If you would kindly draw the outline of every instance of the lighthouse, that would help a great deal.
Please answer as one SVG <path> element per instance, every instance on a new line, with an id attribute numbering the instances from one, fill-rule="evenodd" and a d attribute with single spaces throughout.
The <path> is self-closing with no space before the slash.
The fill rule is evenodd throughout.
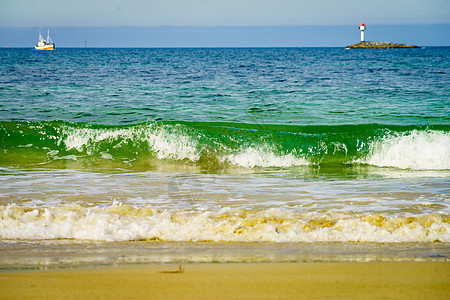
<path id="1" fill-rule="evenodd" d="M 365 30 L 365 24 L 362 22 L 359 28 L 361 32 L 361 42 L 365 42 L 364 32 Z"/>

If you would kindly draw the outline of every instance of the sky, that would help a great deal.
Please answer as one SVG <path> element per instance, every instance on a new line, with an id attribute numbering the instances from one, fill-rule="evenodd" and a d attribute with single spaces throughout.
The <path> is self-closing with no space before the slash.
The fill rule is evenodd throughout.
<path id="1" fill-rule="evenodd" d="M 53 39 L 56 44 L 58 34 L 62 46 L 75 47 L 87 39 L 93 47 L 120 46 L 117 42 L 118 37 L 128 46 L 207 46 L 220 43 L 207 42 L 219 38 L 222 33 L 226 46 L 242 46 L 248 38 L 248 46 L 270 46 L 335 45 L 334 39 L 341 38 L 344 44 L 350 42 L 350 35 L 354 34 L 358 38 L 359 32 L 349 33 L 363 21 L 368 25 L 367 37 L 371 28 L 374 35 L 377 30 L 385 30 L 387 41 L 393 28 L 403 28 L 407 36 L 416 31 L 416 40 L 437 45 L 450 45 L 449 31 L 450 17 L 450 0 L 246 0 L 0 0 L 0 39 L 8 39 L 10 46 L 24 46 L 14 36 L 30 43 L 29 38 L 35 40 L 36 30 L 50 28 L 54 32 Z M 308 32 L 307 27 L 316 33 L 302 36 L 303 43 L 287 43 L 293 38 Z M 69 34 L 78 38 L 71 43 L 65 40 Z M 119 36 L 114 34 L 118 27 L 125 36 Z M 233 42 L 232 32 L 236 32 L 236 41 Z M 264 32 L 272 39 L 267 42 Z M 180 37 L 184 37 L 185 43 L 180 43 Z M 162 41 L 158 44 L 157 36 Z M 138 35 L 146 32 L 146 36 Z"/>

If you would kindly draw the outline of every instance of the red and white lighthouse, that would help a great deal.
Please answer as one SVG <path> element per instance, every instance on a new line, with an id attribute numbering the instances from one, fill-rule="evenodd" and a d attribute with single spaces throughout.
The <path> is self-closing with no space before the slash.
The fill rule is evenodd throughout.
<path id="1" fill-rule="evenodd" d="M 365 28 L 365 24 L 362 22 L 359 28 L 361 32 L 361 42 L 364 42 L 365 40 L 364 34 Z"/>

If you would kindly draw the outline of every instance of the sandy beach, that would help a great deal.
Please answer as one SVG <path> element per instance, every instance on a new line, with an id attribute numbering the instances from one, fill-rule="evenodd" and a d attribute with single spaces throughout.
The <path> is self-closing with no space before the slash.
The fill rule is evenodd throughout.
<path id="1" fill-rule="evenodd" d="M 446 262 L 402 262 L 398 263 L 269 263 L 211 264 L 183 264 L 184 272 L 178 274 L 179 265 L 171 264 L 147 265 L 137 265 L 83 269 L 43 271 L 22 271 L 4 272 L 0 274 L 0 292 L 2 299 L 183 299 L 335 299 L 445 299 L 450 293 L 450 264 Z"/>

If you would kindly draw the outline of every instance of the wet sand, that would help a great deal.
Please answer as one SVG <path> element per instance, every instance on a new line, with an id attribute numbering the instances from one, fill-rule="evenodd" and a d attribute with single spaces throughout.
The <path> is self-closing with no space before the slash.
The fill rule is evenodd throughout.
<path id="1" fill-rule="evenodd" d="M 71 240 L 29 240 L 25 241 L 3 240 L 0 244 L 0 271 L 15 270 L 48 269 L 56 269 L 119 265 L 142 264 L 164 264 L 171 263 L 175 264 L 212 263 L 282 263 L 355 262 L 444 262 L 449 261 L 450 253 L 450 243 L 344 243 L 340 242 L 316 243 L 272 243 L 268 242 L 254 243 L 179 242 L 130 241 L 126 242 L 94 242 Z"/>
<path id="2" fill-rule="evenodd" d="M 0 273 L 0 299 L 191 299 L 361 299 L 444 299 L 450 295 L 450 262 L 392 262 L 350 263 L 341 263 L 233 263 L 211 264 L 183 264 L 184 272 L 179 273 L 177 264 L 135 265 L 126 265 L 95 268 L 63 269 L 47 271 L 23 271 L 15 270 Z"/>

